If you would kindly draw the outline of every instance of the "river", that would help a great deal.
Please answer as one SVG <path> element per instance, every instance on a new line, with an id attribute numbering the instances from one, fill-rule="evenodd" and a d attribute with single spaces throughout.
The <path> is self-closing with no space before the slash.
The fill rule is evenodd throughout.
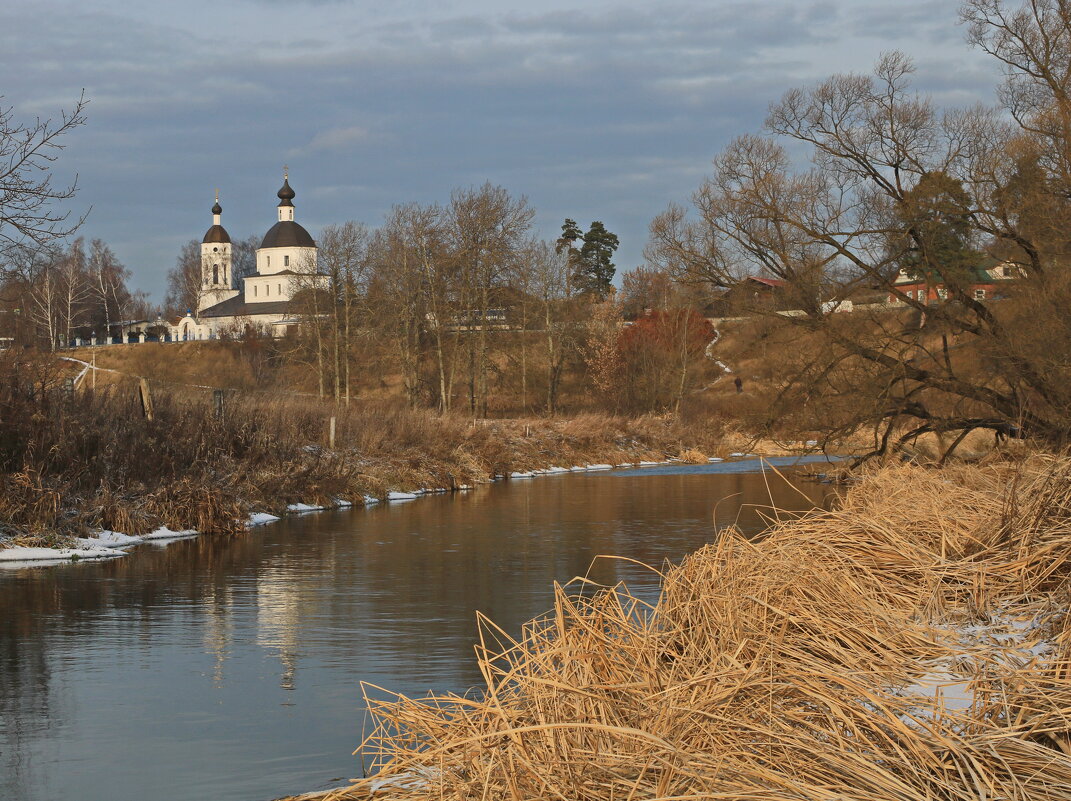
<path id="1" fill-rule="evenodd" d="M 769 505 L 797 511 L 826 503 L 831 492 L 826 485 L 756 473 L 757 462 L 728 462 L 706 466 L 673 466 L 547 476 L 364 509 L 295 516 L 232 538 L 202 537 L 161 546 L 141 545 L 127 557 L 103 563 L 0 570 L 0 799 L 92 801 L 267 801 L 280 795 L 338 786 L 362 771 L 353 751 L 363 734 L 362 680 L 410 695 L 470 688 L 480 681 L 472 653 L 477 609 L 511 633 L 551 605 L 552 583 L 585 574 L 602 583 L 623 582 L 654 600 L 658 577 L 629 561 L 592 559 L 615 554 L 659 567 L 710 542 L 716 528 L 734 523 L 749 533 L 764 529 Z"/>

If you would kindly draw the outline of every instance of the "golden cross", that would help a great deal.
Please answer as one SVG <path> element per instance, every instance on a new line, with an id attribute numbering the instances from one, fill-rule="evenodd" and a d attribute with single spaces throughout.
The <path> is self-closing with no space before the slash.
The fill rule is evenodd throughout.
<path id="1" fill-rule="evenodd" d="M 284 180 L 288 180 L 288 168 L 285 164 L 284 167 Z"/>

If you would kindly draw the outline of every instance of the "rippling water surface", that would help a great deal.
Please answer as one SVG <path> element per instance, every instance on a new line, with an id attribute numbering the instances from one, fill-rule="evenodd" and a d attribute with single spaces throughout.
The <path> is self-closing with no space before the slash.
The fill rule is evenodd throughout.
<path id="1" fill-rule="evenodd" d="M 657 596 L 656 576 L 632 563 L 592 558 L 609 553 L 655 565 L 678 559 L 712 539 L 714 529 L 734 522 L 749 532 L 763 529 L 765 506 L 802 510 L 827 501 L 826 486 L 755 473 L 758 463 L 736 462 L 696 467 L 677 466 L 544 477 L 361 510 L 297 516 L 234 538 L 203 537 L 160 547 L 145 545 L 112 562 L 0 571 L 0 799 L 87 801 L 267 801 L 282 794 L 336 786 L 362 770 L 352 752 L 363 732 L 362 680 L 410 695 L 472 687 L 481 681 L 472 656 L 477 609 L 512 633 L 551 604 L 552 583 L 585 574 L 602 583 L 626 582 L 635 591 Z"/>

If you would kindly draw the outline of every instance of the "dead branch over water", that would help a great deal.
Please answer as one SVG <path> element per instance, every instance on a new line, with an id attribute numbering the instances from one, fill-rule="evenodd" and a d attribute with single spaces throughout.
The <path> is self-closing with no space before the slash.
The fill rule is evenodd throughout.
<path id="1" fill-rule="evenodd" d="M 363 747 L 380 772 L 334 798 L 376 796 L 412 799 L 798 799 L 1066 799 L 1071 785 L 1071 625 L 1066 614 L 1071 578 L 1071 459 L 1037 455 L 1023 462 L 933 470 L 900 465 L 876 471 L 849 492 L 840 510 L 778 524 L 757 543 L 730 531 L 665 574 L 661 598 L 651 607 L 620 586 L 578 598 L 575 587 L 557 588 L 554 610 L 529 623 L 516 641 L 484 619 L 477 656 L 488 686 L 485 694 L 414 699 L 368 692 L 377 727 Z"/>

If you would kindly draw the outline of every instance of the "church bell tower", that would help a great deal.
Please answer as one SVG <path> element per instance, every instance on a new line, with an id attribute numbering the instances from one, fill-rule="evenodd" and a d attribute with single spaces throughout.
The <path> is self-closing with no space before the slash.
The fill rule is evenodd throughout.
<path id="1" fill-rule="evenodd" d="M 232 249 L 230 236 L 221 224 L 222 208 L 219 203 L 219 194 L 217 189 L 215 203 L 211 210 L 213 217 L 213 223 L 204 236 L 201 247 L 201 291 L 199 296 L 198 311 L 217 303 L 226 297 L 232 295 L 233 278 L 232 273 Z"/>

